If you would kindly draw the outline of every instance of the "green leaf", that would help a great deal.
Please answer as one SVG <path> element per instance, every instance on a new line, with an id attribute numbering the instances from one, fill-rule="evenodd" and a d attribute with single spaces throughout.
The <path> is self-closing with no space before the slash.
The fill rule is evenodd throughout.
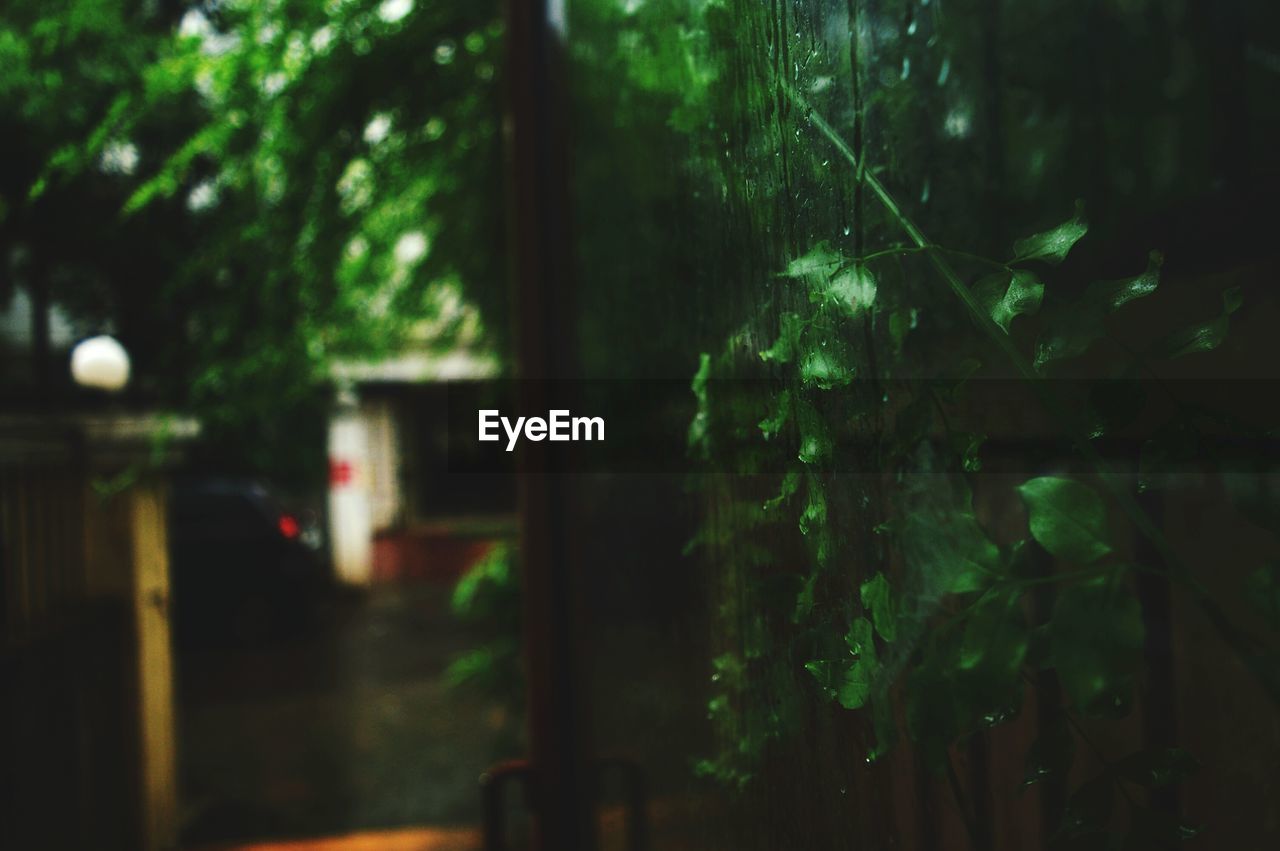
<path id="1" fill-rule="evenodd" d="M 1121 717 L 1128 713 L 1134 673 L 1140 664 L 1144 637 L 1144 628 L 1140 604 L 1124 585 L 1104 575 L 1063 589 L 1055 603 L 1049 625 L 1052 656 L 1061 684 L 1075 706 L 1089 714 L 1105 717 Z"/>
<path id="2" fill-rule="evenodd" d="M 706 400 L 706 388 L 709 380 L 711 368 L 711 357 L 709 353 L 704 352 L 699 355 L 699 367 L 691 381 L 691 389 L 698 402 L 705 404 Z"/>
<path id="3" fill-rule="evenodd" d="M 783 274 L 787 277 L 805 278 L 811 276 L 831 276 L 844 262 L 842 255 L 832 249 L 827 241 L 818 243 L 805 254 L 790 261 Z"/>
<path id="4" fill-rule="evenodd" d="M 1037 312 L 1043 299 L 1044 285 L 1030 272 L 1016 269 L 1012 274 L 1002 273 L 983 278 L 974 285 L 974 296 L 998 326 L 1008 333 L 1013 319 L 1020 315 L 1029 315 Z"/>
<path id="5" fill-rule="evenodd" d="M 970 511 L 950 511 L 934 518 L 913 513 L 907 517 L 903 537 L 912 568 L 919 578 L 924 598 L 968 592 L 983 588 L 993 576 L 998 575 L 1000 564 L 999 549 L 987 536 Z"/>
<path id="6" fill-rule="evenodd" d="M 709 408 L 707 396 L 707 389 L 711 368 L 711 359 L 709 353 L 700 353 L 699 368 L 692 379 L 691 388 L 696 400 L 696 412 L 688 428 L 687 443 L 690 449 L 699 450 L 705 456 L 709 450 L 708 440 Z"/>
<path id="7" fill-rule="evenodd" d="M 712 659 L 713 681 L 722 684 L 724 688 L 739 689 L 743 687 L 746 670 L 746 666 L 743 660 L 733 653 L 724 653 Z"/>
<path id="8" fill-rule="evenodd" d="M 777 435 L 790 417 L 791 411 L 791 396 L 789 391 L 784 389 L 775 397 L 772 411 L 770 415 L 760 421 L 759 427 L 766 441 Z"/>
<path id="9" fill-rule="evenodd" d="M 877 293 L 876 279 L 865 265 L 850 262 L 824 242 L 820 242 L 804 255 L 794 259 L 786 266 L 783 276 L 803 279 L 807 284 L 811 303 L 834 309 L 843 314 L 851 316 L 871 307 L 875 301 Z"/>
<path id="10" fill-rule="evenodd" d="M 986 435 L 956 429 L 950 433 L 950 442 L 961 463 L 961 468 L 968 473 L 980 472 L 982 467 L 981 450 L 986 440 Z"/>
<path id="11" fill-rule="evenodd" d="M 855 661 L 847 670 L 837 690 L 837 700 L 845 709 L 857 709 L 862 707 L 870 694 L 874 679 L 879 670 L 879 665 L 872 636 L 872 624 L 864 618 L 855 618 L 845 638 L 845 642 L 851 655 L 855 657 Z"/>
<path id="12" fill-rule="evenodd" d="M 1115 765 L 1117 775 L 1136 784 L 1149 788 L 1161 788 L 1181 782 L 1196 773 L 1200 767 L 1198 761 L 1186 751 L 1180 748 L 1156 748 L 1139 751 L 1124 758 Z"/>
<path id="13" fill-rule="evenodd" d="M 860 590 L 860 598 L 863 605 L 870 613 L 876 632 L 887 642 L 895 641 L 897 631 L 897 623 L 891 589 L 885 576 L 880 573 L 862 584 Z"/>
<path id="14" fill-rule="evenodd" d="M 1045 329 L 1036 342 L 1034 363 L 1038 369 L 1048 363 L 1077 357 L 1085 353 L 1104 333 L 1103 315 L 1081 307 L 1074 307 L 1065 311 L 1051 315 L 1046 322 Z"/>
<path id="15" fill-rule="evenodd" d="M 1041 477 L 1026 482 L 1018 488 L 1028 509 L 1030 530 L 1034 538 L 1054 556 L 1079 564 L 1089 564 L 1112 551 L 1107 536 L 1105 505 L 1097 494 L 1089 487 L 1073 480 L 1056 477 Z"/>
<path id="16" fill-rule="evenodd" d="M 918 326 L 919 311 L 915 308 L 894 310 L 889 317 L 889 336 L 893 353 L 898 355 L 902 351 L 907 335 Z"/>
<path id="17" fill-rule="evenodd" d="M 1149 256 L 1146 270 L 1138 276 L 1121 280 L 1096 282 L 1090 285 L 1079 302 L 1052 313 L 1047 319 L 1044 330 L 1036 345 L 1035 365 L 1040 367 L 1047 363 L 1076 357 L 1087 351 L 1105 332 L 1105 317 L 1131 301 L 1152 294 L 1158 285 L 1163 256 L 1154 250 Z"/>
<path id="18" fill-rule="evenodd" d="M 1239 287 L 1233 287 L 1223 293 L 1223 311 L 1218 317 L 1174 332 L 1155 345 L 1152 352 L 1157 356 L 1172 359 L 1195 353 L 1208 351 L 1218 348 L 1225 340 L 1229 330 L 1229 317 L 1243 306 L 1243 298 Z"/>
<path id="19" fill-rule="evenodd" d="M 1158 251 L 1153 251 L 1149 254 L 1147 267 L 1144 272 L 1134 277 L 1117 280 L 1095 282 L 1089 286 L 1083 299 L 1085 303 L 1099 308 L 1107 313 L 1113 312 L 1129 302 L 1152 294 L 1158 286 L 1164 256 Z"/>
<path id="20" fill-rule="evenodd" d="M 1030 747 L 1026 756 L 1024 776 L 1022 783 L 1023 788 L 1053 777 L 1065 780 L 1071 768 L 1074 759 L 1075 745 L 1074 737 L 1064 719 L 1055 724 L 1048 725 Z"/>
<path id="21" fill-rule="evenodd" d="M 499 544 L 467 570 L 458 581 L 451 594 L 450 609 L 460 618 L 473 620 L 491 616 L 493 607 L 514 592 L 517 583 L 512 568 L 512 557 L 510 547 Z"/>
<path id="22" fill-rule="evenodd" d="M 807 483 L 808 502 L 799 519 L 799 527 L 802 533 L 807 535 L 825 525 L 827 516 L 827 504 L 825 496 L 820 484 L 814 477 L 810 476 Z"/>
<path id="23" fill-rule="evenodd" d="M 962 671 L 980 669 L 989 676 L 998 679 L 1016 678 L 1027 652 L 1029 636 L 1019 602 L 1020 594 L 999 589 L 991 589 L 970 607 L 960 648 L 959 666 Z"/>
<path id="24" fill-rule="evenodd" d="M 800 479 L 800 474 L 798 470 L 790 470 L 785 474 L 778 494 L 765 502 L 763 508 L 767 511 L 775 510 L 790 499 L 797 492 Z"/>
<path id="25" fill-rule="evenodd" d="M 965 629 L 955 654 L 956 692 L 964 724 L 978 723 L 987 727 L 996 726 L 1017 715 L 1021 707 L 1025 689 L 1020 676 L 1020 670 L 1028 652 L 1029 634 L 1019 602 L 1020 593 L 995 587 L 989 590 L 965 612 Z"/>
<path id="26" fill-rule="evenodd" d="M 897 739 L 898 733 L 893 712 L 893 703 L 883 689 L 871 698 L 871 704 L 872 724 L 875 735 L 875 743 L 868 753 L 866 758 L 868 763 L 875 762 L 891 750 Z"/>
<path id="27" fill-rule="evenodd" d="M 1246 579 L 1244 585 L 1244 594 L 1247 601 L 1267 622 L 1272 629 L 1280 629 L 1280 564 L 1273 562 L 1261 567 L 1251 573 Z"/>
<path id="28" fill-rule="evenodd" d="M 496 647 L 483 646 L 465 652 L 450 662 L 443 674 L 443 680 L 450 687 L 454 688 L 471 685 L 482 687 L 501 683 L 501 678 L 507 675 L 507 670 L 503 666 L 503 656 Z"/>
<path id="29" fill-rule="evenodd" d="M 830 389 L 850 383 L 854 377 L 854 371 L 842 362 L 837 353 L 831 349 L 825 348 L 810 349 L 803 357 L 800 366 L 800 376 L 803 382 L 816 386 L 821 389 Z"/>
<path id="30" fill-rule="evenodd" d="M 813 406 L 804 402 L 798 402 L 795 409 L 799 434 L 799 446 L 798 459 L 807 464 L 815 464 L 829 457 L 832 450 L 832 442 L 825 421 Z"/>
<path id="31" fill-rule="evenodd" d="M 856 264 L 831 276 L 827 282 L 811 288 L 811 300 L 826 306 L 833 307 L 848 315 L 854 315 L 873 306 L 877 295 L 877 284 L 873 275 L 864 265 Z"/>
<path id="32" fill-rule="evenodd" d="M 806 663 L 805 667 L 815 678 L 824 692 L 835 699 L 846 709 L 859 709 L 867 703 L 881 667 L 876 654 L 871 623 L 864 618 L 854 618 L 844 642 L 850 658 L 836 661 L 817 660 Z"/>
<path id="33" fill-rule="evenodd" d="M 805 669 L 815 678 L 819 687 L 828 698 L 835 699 L 841 673 L 839 663 L 827 660 L 813 660 L 805 664 Z"/>
<path id="34" fill-rule="evenodd" d="M 1075 216 L 1070 220 L 1052 229 L 1018 240 L 1014 245 L 1014 257 L 1012 262 L 1039 259 L 1049 263 L 1060 263 L 1067 255 L 1073 246 L 1087 233 L 1088 227 L 1083 218 L 1083 205 L 1078 202 Z"/>
<path id="35" fill-rule="evenodd" d="M 779 334 L 772 346 L 760 352 L 759 357 L 766 362 L 773 362 L 781 364 L 789 363 L 795 356 L 799 349 L 801 333 L 804 326 L 804 320 L 794 312 L 789 312 L 781 315 L 779 322 Z"/>

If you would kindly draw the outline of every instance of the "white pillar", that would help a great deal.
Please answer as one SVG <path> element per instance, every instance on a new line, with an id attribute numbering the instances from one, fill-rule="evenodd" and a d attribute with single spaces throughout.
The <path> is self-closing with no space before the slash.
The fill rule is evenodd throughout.
<path id="1" fill-rule="evenodd" d="M 328 447 L 330 477 L 329 500 L 330 543 L 336 577 L 341 582 L 354 585 L 368 585 L 372 579 L 372 525 L 367 428 L 358 408 L 352 405 L 339 407 L 330 421 Z"/>
<path id="2" fill-rule="evenodd" d="M 368 464 L 372 522 L 375 533 L 396 526 L 401 519 L 403 501 L 398 473 L 400 462 L 400 438 L 395 406 L 391 400 L 382 398 L 365 402 L 361 407 L 368 431 Z"/>

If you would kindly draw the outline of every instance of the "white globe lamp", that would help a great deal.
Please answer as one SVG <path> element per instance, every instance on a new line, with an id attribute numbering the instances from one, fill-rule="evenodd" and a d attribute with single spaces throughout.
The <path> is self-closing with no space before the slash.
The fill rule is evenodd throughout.
<path id="1" fill-rule="evenodd" d="M 130 361 L 127 353 L 121 344 L 110 336 L 102 335 L 84 340 L 75 346 L 71 355 L 71 373 L 76 383 L 82 386 L 116 392 L 126 387 L 130 374 Z"/>

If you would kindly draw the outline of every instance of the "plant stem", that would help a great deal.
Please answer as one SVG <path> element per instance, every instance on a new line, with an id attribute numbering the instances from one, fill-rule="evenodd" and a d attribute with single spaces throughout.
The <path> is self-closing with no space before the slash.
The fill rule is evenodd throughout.
<path id="1" fill-rule="evenodd" d="M 878 251 L 858 256 L 856 262 L 865 263 L 885 257 L 905 255 L 936 251 L 944 252 L 953 256 L 957 257 L 1012 273 L 1012 269 L 1008 264 L 988 258 L 933 243 L 925 245 L 903 246 Z"/>

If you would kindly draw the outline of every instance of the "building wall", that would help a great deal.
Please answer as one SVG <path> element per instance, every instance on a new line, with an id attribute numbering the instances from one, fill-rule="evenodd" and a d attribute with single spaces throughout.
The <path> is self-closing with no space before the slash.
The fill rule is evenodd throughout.
<path id="1" fill-rule="evenodd" d="M 403 498 L 400 475 L 402 453 L 396 402 L 388 397 L 362 400 L 359 413 L 365 422 L 368 451 L 369 491 L 371 519 L 374 534 L 399 525 L 404 521 Z"/>

